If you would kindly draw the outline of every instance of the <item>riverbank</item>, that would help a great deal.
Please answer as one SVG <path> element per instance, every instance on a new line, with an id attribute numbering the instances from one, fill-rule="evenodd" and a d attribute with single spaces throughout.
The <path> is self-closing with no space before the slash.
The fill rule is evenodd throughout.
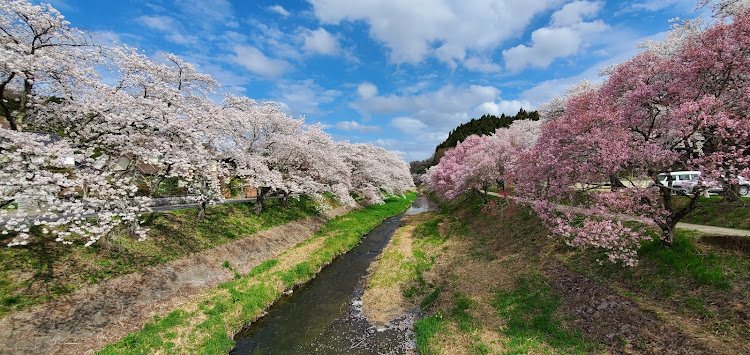
<path id="1" fill-rule="evenodd" d="M 88 238 L 72 238 L 73 244 L 67 245 L 55 241 L 52 235 L 32 239 L 28 245 L 0 248 L 0 317 L 7 313 L 25 310 L 35 305 L 48 303 L 76 292 L 119 277 L 196 254 L 224 244 L 234 242 L 271 228 L 318 215 L 315 202 L 305 198 L 291 199 L 286 207 L 281 206 L 281 200 L 269 200 L 264 213 L 259 216 L 253 214 L 253 203 L 243 203 L 209 206 L 203 218 L 197 218 L 197 208 L 189 208 L 167 212 L 155 212 L 142 216 L 143 226 L 149 229 L 145 240 L 139 241 L 137 237 L 128 236 L 123 227 L 90 246 L 84 245 Z M 0 244 L 5 245 L 13 235 L 0 235 Z M 330 204 L 334 201 L 324 201 Z"/>
<path id="2" fill-rule="evenodd" d="M 348 208 L 336 208 L 325 215 L 309 217 L 255 233 L 250 236 L 159 265 L 149 267 L 81 289 L 24 311 L 12 312 L 0 319 L 0 352 L 21 353 L 80 353 L 101 347 L 139 329 L 156 315 L 162 315 L 169 312 L 222 283 L 233 280 L 238 273 L 246 274 L 253 268 L 312 236 L 329 219 L 347 212 Z"/>
<path id="3" fill-rule="evenodd" d="M 634 268 L 597 262 L 604 256 L 595 250 L 573 250 L 556 239 L 548 238 L 549 233 L 532 210 L 519 205 L 496 217 L 482 212 L 479 199 L 460 198 L 456 203 L 444 206 L 444 213 L 412 220 L 397 233 L 412 235 L 418 228 L 436 230 L 442 243 L 440 247 L 423 253 L 430 266 L 421 276 L 427 287 L 400 311 L 421 303 L 426 316 L 414 325 L 420 352 L 425 354 L 554 353 L 582 352 L 587 353 L 750 353 L 750 250 L 734 238 L 702 235 L 692 232 L 678 230 L 676 247 L 669 249 L 661 248 L 657 242 L 645 243 L 639 252 L 640 264 Z M 383 270 L 413 270 L 414 257 L 401 244 L 399 261 Z M 404 299 L 420 282 L 418 277 L 401 277 L 398 286 L 390 292 L 400 291 Z M 364 304 L 364 308 L 381 314 L 370 315 L 376 323 L 393 317 L 388 307 Z"/>
<path id="4" fill-rule="evenodd" d="M 139 331 L 129 334 L 119 341 L 104 348 L 101 353 L 150 353 L 157 352 L 208 353 L 226 353 L 234 347 L 234 335 L 248 323 L 264 315 L 267 308 L 286 292 L 293 290 L 294 286 L 306 282 L 337 256 L 357 245 L 361 237 L 387 217 L 401 213 L 406 210 L 416 196 L 413 192 L 405 197 L 387 199 L 385 205 L 373 205 L 330 220 L 310 238 L 272 259 L 265 261 L 245 274 L 237 272 L 234 280 L 220 284 L 165 315 L 157 316 Z M 235 266 L 227 265 L 228 269 Z"/>

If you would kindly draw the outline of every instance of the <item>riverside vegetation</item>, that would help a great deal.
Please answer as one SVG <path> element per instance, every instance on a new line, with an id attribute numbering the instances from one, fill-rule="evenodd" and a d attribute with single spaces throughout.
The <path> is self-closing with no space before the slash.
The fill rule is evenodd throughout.
<path id="1" fill-rule="evenodd" d="M 643 353 L 671 352 L 742 353 L 750 352 L 750 251 L 749 244 L 730 237 L 708 236 L 682 230 L 677 231 L 673 248 L 662 248 L 656 231 L 652 232 L 653 241 L 644 241 L 638 251 L 639 265 L 630 267 L 599 261 L 607 258 L 603 251 L 573 249 L 552 238 L 532 208 L 516 206 L 496 216 L 481 212 L 481 199 L 476 196 L 464 196 L 442 206 L 443 212 L 408 217 L 372 270 L 365 296 L 365 314 L 377 322 L 386 322 L 398 317 L 393 308 L 376 303 L 367 304 L 368 293 L 376 295 L 388 289 L 403 313 L 420 305 L 425 316 L 415 324 L 417 347 L 422 354 L 569 353 L 630 352 Z M 718 205 L 715 200 L 706 200 L 707 206 Z"/>
<path id="2" fill-rule="evenodd" d="M 284 253 L 275 259 L 267 260 L 245 275 L 236 274 L 235 280 L 222 284 L 185 306 L 162 317 L 156 317 L 139 331 L 128 335 L 124 339 L 101 350 L 102 354 L 163 352 L 168 353 L 200 353 L 211 354 L 228 352 L 234 347 L 233 335 L 248 323 L 264 315 L 266 309 L 285 292 L 315 276 L 320 269 L 329 263 L 337 256 L 356 246 L 364 235 L 390 216 L 404 212 L 416 196 L 414 192 L 402 197 L 390 197 L 381 205 L 371 205 L 330 220 L 311 238 Z"/>
<path id="3" fill-rule="evenodd" d="M 0 248 L 0 315 L 52 300 L 84 287 L 170 261 L 235 240 L 269 228 L 317 214 L 315 202 L 307 198 L 291 199 L 286 208 L 281 208 L 281 200 L 270 200 L 266 203 L 269 207 L 265 213 L 258 216 L 253 213 L 253 203 L 239 203 L 213 206 L 207 210 L 203 219 L 195 219 L 196 207 L 164 213 L 153 213 L 146 216 L 144 226 L 150 229 L 147 240 L 139 241 L 126 235 L 124 230 L 90 246 L 84 246 L 82 242 L 66 245 L 40 240 L 31 242 L 27 248 Z M 0 235 L 0 243 L 7 243 L 10 237 L 6 235 Z"/>

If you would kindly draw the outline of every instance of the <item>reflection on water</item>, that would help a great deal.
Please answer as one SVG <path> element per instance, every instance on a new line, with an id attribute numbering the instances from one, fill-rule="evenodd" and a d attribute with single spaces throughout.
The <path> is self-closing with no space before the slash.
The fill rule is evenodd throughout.
<path id="1" fill-rule="evenodd" d="M 410 215 L 417 214 L 430 211 L 440 211 L 439 207 L 433 200 L 426 196 L 419 196 L 413 203 L 411 207 L 405 212 L 406 215 Z"/>
<path id="2" fill-rule="evenodd" d="M 385 329 L 377 329 L 366 320 L 362 313 L 362 295 L 369 265 L 382 251 L 404 215 L 399 215 L 387 219 L 367 235 L 359 245 L 324 268 L 316 278 L 297 289 L 291 296 L 282 298 L 268 310 L 268 315 L 260 319 L 235 337 L 236 347 L 231 354 L 379 354 L 388 353 L 399 354 L 411 352 L 414 348 L 414 336 L 412 331 L 413 315 L 408 315 Z M 429 198 L 418 197 L 407 213 L 415 214 L 438 208 Z"/>

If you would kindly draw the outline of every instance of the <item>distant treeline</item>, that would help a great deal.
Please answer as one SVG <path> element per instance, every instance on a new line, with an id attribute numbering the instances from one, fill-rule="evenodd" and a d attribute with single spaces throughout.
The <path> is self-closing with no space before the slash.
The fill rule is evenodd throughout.
<path id="1" fill-rule="evenodd" d="M 537 111 L 526 111 L 522 107 L 515 116 L 507 116 L 503 114 L 499 117 L 492 115 L 486 114 L 477 119 L 472 119 L 468 122 L 460 125 L 450 132 L 449 136 L 444 142 L 437 146 L 436 151 L 445 148 L 451 148 L 456 146 L 458 142 L 462 141 L 472 135 L 485 135 L 494 133 L 496 129 L 509 127 L 512 122 L 516 120 L 522 120 L 526 119 L 539 120 L 539 115 Z"/>
<path id="2" fill-rule="evenodd" d="M 503 114 L 499 117 L 492 115 L 486 114 L 477 119 L 472 119 L 468 122 L 462 124 L 452 130 L 446 140 L 437 146 L 433 156 L 423 161 L 416 161 L 410 162 L 411 170 L 412 174 L 422 174 L 430 167 L 437 164 L 446 150 L 454 147 L 460 142 L 472 135 L 486 135 L 494 133 L 496 129 L 509 127 L 513 121 L 526 119 L 535 120 L 539 120 L 539 115 L 537 111 L 527 111 L 521 108 L 515 116 L 507 116 Z"/>

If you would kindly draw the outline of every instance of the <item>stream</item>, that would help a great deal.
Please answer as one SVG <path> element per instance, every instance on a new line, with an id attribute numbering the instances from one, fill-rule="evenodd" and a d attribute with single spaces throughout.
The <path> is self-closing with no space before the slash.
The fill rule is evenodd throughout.
<path id="1" fill-rule="evenodd" d="M 377 329 L 366 320 L 362 313 L 362 296 L 368 268 L 385 247 L 404 216 L 419 213 L 438 210 L 437 205 L 427 197 L 419 196 L 406 213 L 388 218 L 363 238 L 361 243 L 323 269 L 316 278 L 300 286 L 291 296 L 283 297 L 268 310 L 268 315 L 256 321 L 235 336 L 236 346 L 230 354 L 382 354 L 386 353 L 399 354 L 410 352 L 415 348 L 412 327 L 415 315 L 409 314 L 385 329 Z"/>

